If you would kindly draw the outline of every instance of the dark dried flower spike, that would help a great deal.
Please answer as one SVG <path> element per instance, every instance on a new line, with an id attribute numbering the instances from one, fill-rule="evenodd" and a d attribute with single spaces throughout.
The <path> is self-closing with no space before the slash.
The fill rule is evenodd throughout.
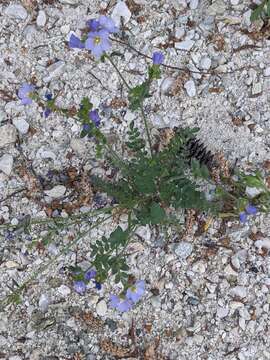
<path id="1" fill-rule="evenodd" d="M 198 160 L 201 164 L 203 164 L 207 166 L 209 170 L 215 166 L 214 159 L 214 155 L 209 151 L 207 149 L 199 140 L 195 138 L 191 138 L 187 143 L 187 148 L 189 155 L 190 160 L 193 158 Z"/>

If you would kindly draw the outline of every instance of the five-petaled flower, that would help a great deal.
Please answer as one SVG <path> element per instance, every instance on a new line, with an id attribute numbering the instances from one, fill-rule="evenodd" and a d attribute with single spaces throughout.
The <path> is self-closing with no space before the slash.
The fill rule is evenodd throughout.
<path id="1" fill-rule="evenodd" d="M 145 291 L 145 281 L 143 280 L 139 280 L 141 281 L 137 281 L 132 287 L 128 288 L 126 294 L 126 298 L 134 303 L 136 303 L 140 300 L 143 295 Z"/>
<path id="2" fill-rule="evenodd" d="M 106 29 L 102 29 L 94 32 L 90 32 L 87 39 L 85 43 L 85 47 L 87 50 L 91 50 L 92 54 L 98 59 L 107 51 L 111 48 L 111 44 L 109 40 L 109 33 Z"/>
<path id="3" fill-rule="evenodd" d="M 86 289 L 86 285 L 84 281 L 78 280 L 80 281 L 75 281 L 73 285 L 75 291 L 81 295 L 83 295 L 85 293 Z"/>
<path id="4" fill-rule="evenodd" d="M 76 36 L 73 34 L 71 34 L 69 41 L 69 47 L 72 48 L 84 49 L 85 47 L 84 43 Z"/>
<path id="5" fill-rule="evenodd" d="M 95 278 L 97 273 L 94 269 L 89 269 L 91 270 L 87 270 L 84 275 L 84 279 L 87 281 L 89 281 L 94 278 Z"/>
<path id="6" fill-rule="evenodd" d="M 110 305 L 111 307 L 116 309 L 122 312 L 126 312 L 130 310 L 132 308 L 132 304 L 129 300 L 125 299 L 121 299 L 119 296 L 115 295 L 110 295 Z"/>
<path id="7" fill-rule="evenodd" d="M 257 207 L 256 207 L 253 205 L 248 204 L 245 209 L 244 211 L 240 212 L 239 217 L 241 223 L 245 223 L 247 221 L 248 215 L 255 215 L 258 211 Z"/>
<path id="8" fill-rule="evenodd" d="M 97 110 L 96 109 L 89 112 L 89 118 L 92 120 L 96 127 L 99 127 L 100 126 L 100 122 L 101 120 Z"/>
<path id="9" fill-rule="evenodd" d="M 28 84 L 29 83 L 25 83 L 19 88 L 18 92 L 18 96 L 21 100 L 21 102 L 23 105 L 27 105 L 32 103 L 32 99 L 30 97 L 31 94 L 35 89 L 34 85 Z"/>
<path id="10" fill-rule="evenodd" d="M 101 15 L 98 20 L 98 22 L 102 28 L 106 30 L 110 33 L 115 33 L 119 31 L 118 27 L 117 27 L 112 19 L 104 15 Z"/>
<path id="11" fill-rule="evenodd" d="M 160 52 L 154 52 L 152 56 L 152 60 L 154 65 L 161 65 L 163 63 L 164 59 L 164 55 Z"/>

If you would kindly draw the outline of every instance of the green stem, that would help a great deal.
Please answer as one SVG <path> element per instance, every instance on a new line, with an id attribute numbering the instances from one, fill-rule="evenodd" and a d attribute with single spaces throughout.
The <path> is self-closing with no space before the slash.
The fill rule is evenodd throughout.
<path id="1" fill-rule="evenodd" d="M 140 104 L 140 108 L 144 124 L 146 131 L 148 142 L 150 150 L 151 156 L 153 159 L 153 154 L 151 138 L 150 133 L 148 126 L 147 121 L 144 110 L 142 101 Z"/>
<path id="2" fill-rule="evenodd" d="M 67 221 L 78 219 L 80 220 L 81 219 L 90 216 L 94 216 L 112 211 L 115 207 L 108 207 L 103 209 L 93 210 L 85 213 L 73 215 L 67 218 L 52 218 L 44 219 L 40 218 L 30 219 L 29 226 L 35 225 L 39 225 L 53 223 L 58 224 L 56 223 L 62 224 L 63 222 L 69 226 L 73 224 L 73 222 L 67 224 Z M 9 223 L 10 224 L 4 224 L 0 225 L 0 229 L 5 228 L 20 228 L 20 224 L 18 225 L 13 225 Z"/>
<path id="3" fill-rule="evenodd" d="M 131 88 L 125 79 L 122 75 L 121 73 L 111 58 L 112 57 L 107 56 L 106 57 L 110 62 L 120 77 L 127 88 L 129 90 L 131 90 Z"/>
<path id="4" fill-rule="evenodd" d="M 76 244 L 86 235 L 92 230 L 100 225 L 113 216 L 111 214 L 105 218 L 100 220 L 88 229 L 80 234 L 79 235 L 78 237 L 65 246 L 57 256 L 51 260 L 46 264 L 42 266 L 32 274 L 28 280 L 27 280 L 17 289 L 11 294 L 7 296 L 3 299 L 0 302 L 0 309 L 3 309 L 8 305 L 10 297 L 13 295 L 15 295 L 19 296 L 22 292 L 27 286 L 30 283 L 34 280 L 48 268 L 54 264 L 58 259 L 61 256 L 67 251 L 69 250 Z"/>

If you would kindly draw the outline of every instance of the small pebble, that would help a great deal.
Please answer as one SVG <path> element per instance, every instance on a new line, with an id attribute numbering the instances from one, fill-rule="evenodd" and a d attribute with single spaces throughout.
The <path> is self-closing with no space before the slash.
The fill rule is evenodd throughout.
<path id="1" fill-rule="evenodd" d="M 66 187 L 62 185 L 56 185 L 56 186 L 49 190 L 45 190 L 44 192 L 46 195 L 56 199 L 56 198 L 60 198 L 64 195 L 66 191 Z"/>
<path id="2" fill-rule="evenodd" d="M 69 287 L 65 285 L 62 285 L 57 289 L 59 294 L 65 297 L 69 295 L 71 292 L 71 291 Z"/>
<path id="3" fill-rule="evenodd" d="M 7 145 L 15 142 L 17 138 L 17 133 L 16 129 L 13 125 L 9 124 L 5 125 L 0 127 L 0 148 L 1 148 Z"/>
<path id="4" fill-rule="evenodd" d="M 101 301 L 97 303 L 96 307 L 96 311 L 99 316 L 104 316 L 107 312 L 107 305 L 105 301 L 106 300 L 101 300 Z"/>
<path id="5" fill-rule="evenodd" d="M 28 15 L 26 10 L 22 5 L 18 4 L 10 4 L 5 10 L 4 12 L 7 16 L 18 19 L 23 20 L 24 20 L 27 18 L 27 14 Z"/>
<path id="6" fill-rule="evenodd" d="M 191 97 L 195 97 L 196 95 L 196 89 L 195 82 L 192 80 L 188 80 L 184 85 L 184 87 L 186 90 L 188 96 Z"/>
<path id="7" fill-rule="evenodd" d="M 12 121 L 13 124 L 16 128 L 21 134 L 27 134 L 27 133 L 29 129 L 29 125 L 27 121 L 22 118 L 14 118 Z"/>
<path id="8" fill-rule="evenodd" d="M 111 16 L 115 23 L 118 27 L 121 25 L 121 17 L 123 20 L 124 24 L 125 24 L 129 21 L 131 17 L 131 13 L 129 9 L 124 1 L 119 1 L 114 8 L 112 13 Z"/>
<path id="9" fill-rule="evenodd" d="M 12 170 L 13 164 L 13 159 L 12 155 L 8 154 L 4 154 L 0 159 L 0 170 L 6 174 L 6 175 L 10 175 Z"/>
<path id="10" fill-rule="evenodd" d="M 179 42 L 175 42 L 175 47 L 176 49 L 189 51 L 193 47 L 195 42 L 192 40 L 184 40 L 186 41 Z"/>
<path id="11" fill-rule="evenodd" d="M 47 20 L 45 11 L 41 10 L 39 12 L 36 20 L 37 26 L 41 27 L 45 26 Z"/>
<path id="12" fill-rule="evenodd" d="M 174 251 L 177 256 L 182 259 L 184 259 L 188 258 L 191 254 L 193 250 L 193 245 L 191 243 L 187 242 L 181 242 L 175 247 Z"/>
<path id="13" fill-rule="evenodd" d="M 269 77 L 270 75 L 270 67 L 267 67 L 264 71 L 264 75 L 265 77 Z"/>
<path id="14" fill-rule="evenodd" d="M 247 289 L 245 287 L 241 286 L 237 286 L 231 289 L 231 294 L 232 296 L 236 296 L 242 298 L 246 297 L 247 295 Z"/>
<path id="15" fill-rule="evenodd" d="M 42 294 L 39 300 L 39 309 L 44 313 L 46 313 L 48 310 L 49 302 L 48 297 L 44 294 Z"/>

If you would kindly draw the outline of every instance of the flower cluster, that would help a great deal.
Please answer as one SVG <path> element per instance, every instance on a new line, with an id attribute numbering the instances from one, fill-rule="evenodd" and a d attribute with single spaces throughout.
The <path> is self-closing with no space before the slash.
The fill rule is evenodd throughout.
<path id="1" fill-rule="evenodd" d="M 245 223 L 247 220 L 248 215 L 255 215 L 258 211 L 258 210 L 255 206 L 248 204 L 245 209 L 245 211 L 243 211 L 239 214 L 239 218 L 241 223 Z"/>
<path id="2" fill-rule="evenodd" d="M 82 280 L 78 280 L 74 281 L 73 287 L 76 292 L 81 295 L 85 295 L 84 294 L 86 291 L 86 285 L 92 280 L 94 280 L 95 287 L 99 290 L 101 289 L 101 284 L 95 280 L 96 274 L 97 274 L 95 270 L 93 269 L 89 269 L 91 270 L 88 270 L 84 273 L 83 278 Z"/>
<path id="3" fill-rule="evenodd" d="M 142 280 L 136 282 L 133 286 L 127 289 L 126 293 L 124 298 L 120 297 L 116 295 L 111 295 L 110 298 L 110 306 L 120 311 L 121 312 L 126 312 L 130 310 L 141 298 L 143 295 L 145 291 L 145 282 Z"/>
<path id="4" fill-rule="evenodd" d="M 71 36 L 69 40 L 69 47 L 72 48 L 84 49 L 88 50 L 98 59 L 107 51 L 110 49 L 111 45 L 109 38 L 109 34 L 118 32 L 118 29 L 112 19 L 106 16 L 102 15 L 97 19 L 92 19 L 87 21 L 87 25 L 90 31 L 87 36 L 87 38 L 83 41 L 73 34 Z"/>

